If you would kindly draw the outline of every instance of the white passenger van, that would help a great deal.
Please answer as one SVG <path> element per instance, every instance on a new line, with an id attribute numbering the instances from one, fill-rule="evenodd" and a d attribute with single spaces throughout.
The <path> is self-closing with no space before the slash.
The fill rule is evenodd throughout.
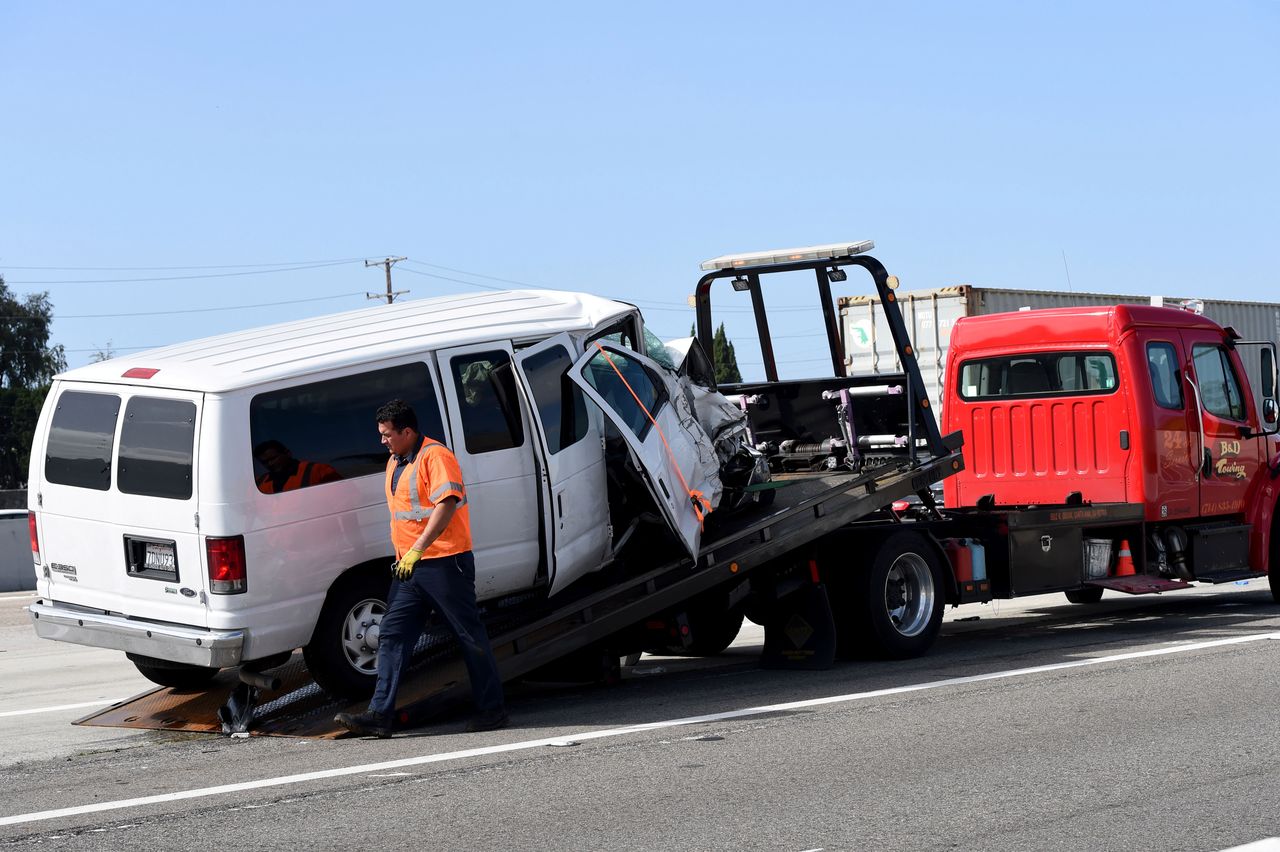
<path id="1" fill-rule="evenodd" d="M 736 438 L 732 407 L 720 402 L 714 442 L 697 420 L 709 392 L 676 375 L 661 344 L 650 347 L 636 307 L 590 295 L 540 291 L 510 291 L 411 301 L 213 337 L 98 363 L 64 373 L 55 380 L 39 421 L 31 458 L 29 489 L 38 601 L 30 607 L 40 637 L 121 650 L 155 683 L 196 687 L 225 667 L 269 668 L 300 647 L 314 676 L 331 693 L 354 697 L 371 689 L 392 551 L 384 489 L 386 459 L 372 416 L 381 403 L 400 397 L 415 407 L 423 433 L 453 448 L 467 484 L 480 600 L 553 595 L 606 564 L 656 504 L 683 548 L 696 553 L 700 525 L 688 492 L 701 492 L 715 505 L 720 499 L 719 467 Z M 653 500 L 640 512 L 616 482 L 619 452 Z"/>

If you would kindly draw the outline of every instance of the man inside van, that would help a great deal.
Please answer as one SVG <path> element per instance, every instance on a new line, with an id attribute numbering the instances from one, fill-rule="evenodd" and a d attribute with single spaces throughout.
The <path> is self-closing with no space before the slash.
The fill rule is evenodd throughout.
<path id="1" fill-rule="evenodd" d="M 254 456 L 268 471 L 257 478 L 257 486 L 262 493 L 273 494 L 339 480 L 342 476 L 330 465 L 318 462 L 302 461 L 295 458 L 290 450 L 278 440 L 270 439 L 257 444 L 252 451 Z"/>
<path id="2" fill-rule="evenodd" d="M 508 725 L 500 676 L 477 606 L 475 588 L 475 569 L 465 488 L 457 459 L 446 446 L 420 434 L 415 412 L 405 401 L 396 399 L 379 408 L 375 416 L 382 443 L 392 453 L 387 465 L 385 491 L 391 516 L 391 535 L 396 557 L 386 614 L 380 623 L 376 688 L 366 713 L 358 714 L 339 713 L 334 720 L 353 733 L 383 738 L 391 736 L 397 692 L 431 608 L 439 611 L 457 638 L 468 672 L 477 714 L 468 724 L 467 731 L 493 730 Z"/>

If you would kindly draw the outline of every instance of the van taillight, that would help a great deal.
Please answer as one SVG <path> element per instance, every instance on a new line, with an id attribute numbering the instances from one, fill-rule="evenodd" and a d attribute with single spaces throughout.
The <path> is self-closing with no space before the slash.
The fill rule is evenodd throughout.
<path id="1" fill-rule="evenodd" d="M 239 535 L 232 537 L 206 537 L 206 545 L 210 591 L 215 594 L 231 594 L 244 593 L 247 589 L 246 561 L 243 536 Z"/>
<path id="2" fill-rule="evenodd" d="M 29 534 L 33 560 L 36 565 L 40 564 L 40 552 L 37 528 L 36 516 L 33 511 L 29 511 L 28 515 L 29 529 Z"/>

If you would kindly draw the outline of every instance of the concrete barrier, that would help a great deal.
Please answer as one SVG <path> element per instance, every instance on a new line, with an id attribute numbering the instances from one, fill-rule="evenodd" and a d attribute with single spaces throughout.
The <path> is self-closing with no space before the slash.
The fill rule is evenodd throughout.
<path id="1" fill-rule="evenodd" d="M 0 510 L 0 592 L 35 590 L 36 578 L 33 565 L 27 521 L 27 510 Z"/>

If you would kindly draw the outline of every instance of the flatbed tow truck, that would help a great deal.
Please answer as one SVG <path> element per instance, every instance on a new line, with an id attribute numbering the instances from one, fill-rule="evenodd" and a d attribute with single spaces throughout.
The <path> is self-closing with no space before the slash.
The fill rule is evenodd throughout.
<path id="1" fill-rule="evenodd" d="M 936 513 L 930 487 L 963 469 L 959 433 L 943 438 L 929 406 L 905 323 L 893 295 L 897 282 L 862 242 L 723 257 L 706 263 L 696 294 L 698 337 L 711 349 L 711 285 L 730 280 L 734 291 L 750 293 L 769 380 L 738 389 L 775 471 L 770 500 L 720 519 L 711 514 L 697 556 L 670 556 L 653 565 L 624 564 L 603 569 L 551 599 L 513 607 L 482 607 L 501 675 L 507 682 L 552 666 L 604 681 L 617 677 L 620 657 L 654 646 L 723 647 L 726 623 L 734 629 L 744 613 L 765 627 L 764 666 L 822 669 L 853 648 L 900 658 L 924 653 L 937 635 L 945 602 L 959 603 L 983 592 L 980 588 L 960 589 L 936 540 L 914 531 L 887 507 L 912 495 Z M 336 711 L 364 706 L 332 699 L 310 679 L 297 653 L 287 664 L 264 672 L 240 671 L 228 697 L 225 676 L 204 692 L 159 688 L 78 720 L 77 724 L 228 733 L 332 738 L 343 733 L 331 722 Z M 807 271 L 815 275 L 836 376 L 826 380 L 778 381 L 761 288 L 762 277 Z M 845 377 L 830 282 L 843 280 L 850 265 L 870 274 L 884 309 L 902 367 L 901 374 Z M 465 672 L 445 631 L 433 628 L 423 637 L 413 669 L 401 692 L 400 726 L 424 725 L 468 696 Z M 838 419 L 851 450 L 817 468 L 795 464 L 810 433 L 824 436 Z M 849 559 L 849 553 L 876 553 L 866 565 Z M 840 593 L 827 594 L 832 580 Z"/>

